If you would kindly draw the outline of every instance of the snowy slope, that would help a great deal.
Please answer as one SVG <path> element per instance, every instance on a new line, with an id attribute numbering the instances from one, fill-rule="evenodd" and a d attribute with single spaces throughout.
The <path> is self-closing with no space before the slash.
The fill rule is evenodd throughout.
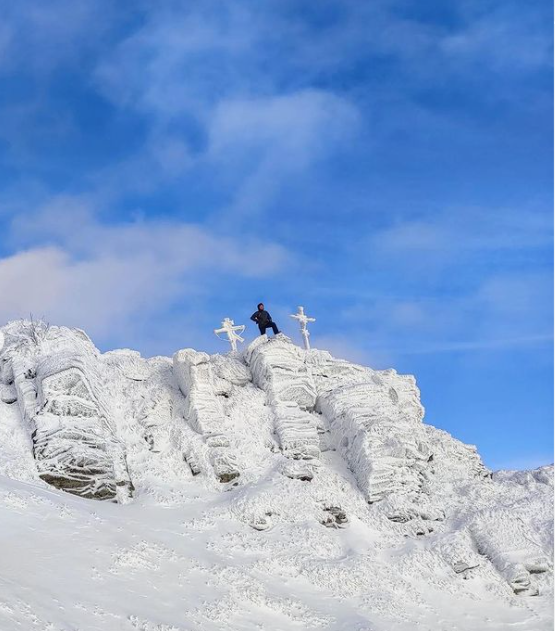
<path id="1" fill-rule="evenodd" d="M 490 472 L 484 467 L 475 449 L 422 422 L 424 413 L 414 378 L 392 371 L 376 371 L 335 359 L 324 351 L 303 351 L 284 336 L 269 340 L 260 336 L 241 354 L 212 356 L 186 348 L 171 358 L 144 359 L 131 350 L 101 354 L 82 331 L 17 321 L 0 329 L 0 531 L 3 553 L 0 574 L 0 629 L 180 631 L 222 629 L 432 630 L 507 629 L 552 629 L 553 467 L 524 472 Z"/>

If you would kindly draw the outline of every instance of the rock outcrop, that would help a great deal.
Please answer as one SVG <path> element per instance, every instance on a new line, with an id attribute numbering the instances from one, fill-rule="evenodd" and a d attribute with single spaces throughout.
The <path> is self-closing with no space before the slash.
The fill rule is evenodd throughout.
<path id="1" fill-rule="evenodd" d="M 99 376 L 95 369 L 99 354 L 84 334 L 60 327 L 47 327 L 39 323 L 23 323 L 17 326 L 8 327 L 1 356 L 3 377 L 13 384 L 22 418 L 31 435 L 38 474 L 42 479 L 57 488 L 91 499 L 118 499 L 123 502 L 131 496 L 133 487 L 128 475 L 123 444 L 117 439 L 107 408 L 100 399 Z"/>
<path id="2" fill-rule="evenodd" d="M 377 371 L 334 358 L 326 351 L 300 349 L 283 335 L 256 338 L 243 352 L 212 356 L 192 349 L 179 350 L 172 358 L 144 359 L 135 351 L 123 350 L 101 354 L 82 331 L 32 322 L 13 322 L 2 329 L 0 353 L 0 415 L 15 421 L 28 442 L 18 440 L 17 449 L 28 449 L 36 478 L 69 493 L 96 500 L 129 501 L 134 492 L 165 504 L 193 500 L 197 488 L 214 494 L 230 492 L 230 514 L 263 534 L 281 521 L 299 524 L 316 523 L 326 534 L 364 522 L 392 546 L 408 539 L 431 541 L 426 548 L 430 564 L 461 579 L 493 581 L 498 592 L 530 596 L 545 591 L 552 568 L 550 541 L 538 534 L 552 523 L 541 502 L 553 485 L 552 470 L 493 476 L 483 464 L 476 449 L 423 422 L 424 411 L 415 379 L 391 370 Z"/>
<path id="3" fill-rule="evenodd" d="M 224 412 L 216 393 L 216 385 L 210 358 L 206 353 L 201 353 L 189 348 L 174 354 L 174 374 L 181 391 L 186 398 L 186 419 L 194 431 L 203 437 L 208 451 L 208 458 L 219 481 L 223 483 L 230 482 L 239 476 L 240 472 L 229 439 L 222 431 L 224 424 Z M 196 473 L 198 469 L 198 459 L 191 449 L 189 456 L 192 472 Z"/>

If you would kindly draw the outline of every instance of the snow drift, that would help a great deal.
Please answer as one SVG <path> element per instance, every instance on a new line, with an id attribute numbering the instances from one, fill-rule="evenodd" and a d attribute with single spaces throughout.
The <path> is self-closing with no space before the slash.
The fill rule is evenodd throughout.
<path id="1" fill-rule="evenodd" d="M 147 359 L 128 349 L 101 354 L 83 331 L 24 321 L 7 324 L 0 335 L 0 503 L 4 524 L 25 524 L 18 546 L 30 535 L 39 556 L 58 557 L 57 576 L 72 577 L 71 560 L 61 548 L 33 539 L 40 516 L 34 507 L 46 502 L 49 517 L 80 554 L 81 577 L 53 601 L 32 595 L 38 588 L 13 564 L 0 575 L 10 585 L 27 585 L 30 595 L 23 600 L 8 589 L 0 599 L 0 629 L 27 627 L 33 619 L 45 628 L 176 630 L 193 629 L 414 629 L 501 629 L 512 623 L 531 630 L 551 628 L 553 467 L 527 472 L 489 472 L 474 448 L 423 422 L 424 413 L 415 379 L 392 370 L 377 371 L 337 359 L 322 350 L 302 350 L 281 333 L 275 338 L 258 337 L 242 352 L 213 356 L 187 348 L 173 356 Z M 163 566 L 153 593 L 144 585 L 153 583 L 136 569 Z M 86 558 L 91 545 L 104 560 L 114 553 L 116 567 Z M 130 528 L 127 542 L 113 536 L 122 518 Z M 195 574 L 215 590 L 186 589 Z M 77 533 L 94 515 L 100 520 L 83 540 Z M 186 559 L 177 578 L 170 567 L 174 559 Z M 91 599 L 91 577 L 101 586 L 97 602 Z M 73 518 L 61 525 L 59 516 L 69 510 Z M 104 613 L 94 622 L 94 608 Z M 143 598 L 153 598 L 144 609 Z"/>

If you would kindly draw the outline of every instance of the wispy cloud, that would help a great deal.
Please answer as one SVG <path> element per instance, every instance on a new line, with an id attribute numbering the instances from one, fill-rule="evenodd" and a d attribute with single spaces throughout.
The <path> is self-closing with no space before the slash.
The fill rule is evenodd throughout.
<path id="1" fill-rule="evenodd" d="M 415 355 L 424 355 L 442 353 L 466 353 L 476 351 L 480 352 L 490 350 L 501 350 L 514 349 L 520 347 L 532 347 L 539 345 L 552 344 L 554 335 L 548 334 L 543 335 L 534 335 L 523 337 L 499 339 L 487 339 L 468 341 L 456 341 L 441 343 L 433 343 L 428 342 L 422 346 L 414 346 L 380 349 L 381 348 L 373 349 L 376 353 L 380 352 L 392 356 Z"/>
<path id="2" fill-rule="evenodd" d="M 510 3 L 501 3 L 487 12 L 477 11 L 470 1 L 463 4 L 466 21 L 465 27 L 444 37 L 441 42 L 441 50 L 458 61 L 467 64 L 471 62 L 481 65 L 487 61 L 493 70 L 498 71 L 508 67 L 512 72 L 550 66 L 552 62 L 552 39 L 549 32 L 544 27 L 545 16 L 541 7 L 533 8 L 523 15 L 518 10 L 518 6 Z"/>
<path id="3" fill-rule="evenodd" d="M 240 240 L 212 232 L 198 225 L 178 221 L 158 220 L 108 223 L 101 221 L 83 201 L 66 197 L 55 199 L 35 213 L 15 220 L 12 226 L 13 244 L 19 244 L 17 253 L 0 259 L 0 294 L 3 298 L 0 308 L 0 320 L 4 321 L 33 313 L 58 322 L 86 327 L 101 338 L 131 325 L 136 318 L 143 319 L 166 311 L 178 300 L 193 296 L 202 300 L 205 274 L 212 274 L 223 279 L 237 275 L 246 278 L 259 277 L 287 266 L 293 260 L 283 247 L 260 239 L 246 237 Z"/>
<path id="4" fill-rule="evenodd" d="M 268 45 L 267 37 L 275 38 L 268 15 L 237 3 L 224 7 L 204 3 L 179 10 L 153 9 L 147 13 L 143 26 L 103 56 L 95 71 L 95 82 L 102 94 L 119 108 L 147 117 L 150 128 L 139 159 L 135 156 L 115 167 L 125 180 L 136 183 L 133 173 L 138 171 L 159 184 L 166 178 L 197 170 L 211 171 L 230 200 L 223 213 L 237 218 L 265 210 L 284 181 L 293 174 L 298 177 L 349 142 L 360 121 L 357 105 L 346 96 L 328 88 L 314 88 L 306 81 L 283 84 L 281 78 L 287 59 L 280 50 Z M 274 28 L 287 29 L 278 17 Z M 111 176 L 121 185 L 121 177 Z"/>
<path id="5" fill-rule="evenodd" d="M 403 217 L 371 236 L 372 249 L 378 249 L 380 253 L 392 257 L 398 257 L 402 254 L 413 256 L 423 256 L 425 261 L 436 261 L 442 265 L 448 260 L 460 260 L 461 255 L 473 257 L 481 252 L 489 254 L 495 251 L 522 251 L 540 248 L 549 249 L 553 243 L 552 222 L 542 206 L 529 204 L 524 212 L 522 208 L 500 207 L 454 207 L 442 210 L 431 209 L 414 217 Z"/>
<path id="6" fill-rule="evenodd" d="M 115 7 L 85 0 L 52 0 L 48 4 L 35 0 L 22 0 L 14 3 L 2 3 L 0 10 L 0 75 L 24 71 L 41 74 L 43 78 L 59 66 L 76 67 L 82 61 L 84 53 L 100 44 L 105 34 L 109 31 L 111 22 L 118 16 Z"/>
<path id="7" fill-rule="evenodd" d="M 364 322 L 371 333 L 368 343 L 369 349 L 387 354 L 391 357 L 420 354 L 527 348 L 549 345 L 552 341 L 552 316 L 549 310 L 539 306 L 553 290 L 550 273 L 535 271 L 527 274 L 517 272 L 489 273 L 477 287 L 452 286 L 443 294 L 438 294 L 434 284 L 430 290 L 412 282 L 404 295 L 400 289 L 396 292 L 399 296 L 385 294 L 352 304 L 340 313 L 342 325 L 348 327 L 353 323 Z"/>
<path id="8" fill-rule="evenodd" d="M 349 142 L 358 122 L 358 111 L 346 100 L 322 91 L 311 90 L 267 98 L 224 101 L 217 106 L 209 128 L 209 142 L 208 155 L 221 175 L 239 182 L 230 211 L 235 217 L 265 209 L 266 203 L 287 179 L 309 169 L 325 157 L 334 153 L 339 145 Z"/>

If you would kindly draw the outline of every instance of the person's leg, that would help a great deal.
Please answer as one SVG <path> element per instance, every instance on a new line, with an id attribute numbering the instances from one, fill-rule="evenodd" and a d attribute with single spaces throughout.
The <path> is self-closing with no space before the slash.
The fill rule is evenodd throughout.
<path id="1" fill-rule="evenodd" d="M 277 325 L 273 322 L 269 325 L 272 328 L 274 335 L 278 334 L 279 332 Z"/>
<path id="2" fill-rule="evenodd" d="M 267 326 L 265 325 L 260 324 L 258 325 L 261 336 L 265 334 Z"/>

